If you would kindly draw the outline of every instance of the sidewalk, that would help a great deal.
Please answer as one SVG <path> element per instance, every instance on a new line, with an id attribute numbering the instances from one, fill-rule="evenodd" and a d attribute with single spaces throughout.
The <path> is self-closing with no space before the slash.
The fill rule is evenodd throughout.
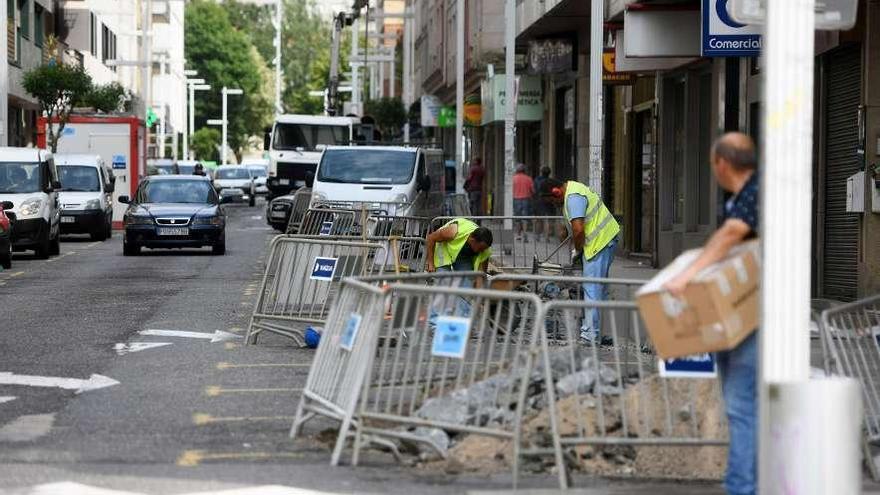
<path id="1" fill-rule="evenodd" d="M 649 260 L 644 260 L 632 259 L 625 257 L 617 256 L 611 266 L 610 271 L 610 278 L 636 279 L 641 280 L 649 280 L 655 276 L 660 270 L 650 266 Z"/>
<path id="2" fill-rule="evenodd" d="M 575 488 L 567 490 L 549 489 L 504 490 L 486 491 L 475 490 L 466 492 L 469 495 L 724 495 L 724 491 L 720 484 L 711 484 L 678 482 L 647 482 L 643 483 L 623 481 L 597 480 L 593 482 L 598 486 L 582 488 Z M 864 482 L 862 493 L 866 495 L 880 495 L 880 485 L 873 483 Z"/>

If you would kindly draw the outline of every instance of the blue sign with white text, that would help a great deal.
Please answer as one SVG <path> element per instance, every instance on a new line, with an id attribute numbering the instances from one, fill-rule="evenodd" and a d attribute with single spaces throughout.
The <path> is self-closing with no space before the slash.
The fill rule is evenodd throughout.
<path id="1" fill-rule="evenodd" d="M 362 315 L 355 313 L 351 313 L 341 336 L 340 343 L 340 347 L 348 351 L 352 350 L 355 340 L 357 336 L 362 319 Z"/>
<path id="2" fill-rule="evenodd" d="M 742 24 L 731 18 L 728 7 L 728 0 L 702 0 L 702 57 L 739 57 L 760 56 L 762 41 L 762 27 L 757 25 L 748 25 Z"/>
<path id="3" fill-rule="evenodd" d="M 321 229 L 320 227 L 319 235 L 324 236 L 328 236 L 331 234 L 333 226 L 333 222 L 331 221 L 324 221 L 326 222 L 322 222 Z"/>
<path id="4" fill-rule="evenodd" d="M 462 359 L 464 358 L 470 327 L 470 318 L 447 316 L 437 316 L 435 322 L 435 327 L 432 345 L 432 355 L 442 357 Z"/>
<path id="5" fill-rule="evenodd" d="M 660 376 L 665 377 L 695 378 L 711 378 L 716 376 L 716 362 L 713 354 L 709 353 L 704 353 L 678 358 L 665 360 L 661 360 L 659 364 L 659 372 Z"/>
<path id="6" fill-rule="evenodd" d="M 324 281 L 332 281 L 334 275 L 338 260 L 337 258 L 321 257 L 316 257 L 314 263 L 311 273 L 310 279 Z"/>
<path id="7" fill-rule="evenodd" d="M 126 169 L 127 161 L 125 155 L 113 155 L 112 160 L 112 169 Z"/>

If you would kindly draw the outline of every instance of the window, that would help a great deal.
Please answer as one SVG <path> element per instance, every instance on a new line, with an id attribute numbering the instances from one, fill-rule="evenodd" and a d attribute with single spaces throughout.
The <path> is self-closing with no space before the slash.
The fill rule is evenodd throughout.
<path id="1" fill-rule="evenodd" d="M 30 4 L 29 0 L 22 0 L 19 2 L 20 16 L 20 33 L 22 37 L 29 39 L 30 37 Z"/>
<path id="2" fill-rule="evenodd" d="M 106 25 L 102 23 L 101 46 L 101 58 L 102 62 L 106 62 L 109 57 L 110 48 L 109 31 Z"/>
<path id="3" fill-rule="evenodd" d="M 94 13 L 90 13 L 90 52 L 93 56 L 97 56 L 97 22 L 96 17 Z"/>
<path id="4" fill-rule="evenodd" d="M 34 4 L 34 44 L 39 47 L 43 47 L 44 38 L 45 20 L 43 7 L 38 4 Z"/>

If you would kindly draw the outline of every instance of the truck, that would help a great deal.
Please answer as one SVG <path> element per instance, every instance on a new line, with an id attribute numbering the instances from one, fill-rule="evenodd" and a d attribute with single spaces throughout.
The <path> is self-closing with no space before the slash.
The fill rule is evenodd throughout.
<path id="1" fill-rule="evenodd" d="M 277 116 L 270 132 L 265 135 L 264 148 L 268 151 L 269 163 L 269 171 L 266 185 L 269 191 L 269 200 L 275 197 L 289 194 L 300 187 L 311 186 L 323 150 L 329 146 L 351 144 L 356 141 L 364 141 L 365 137 L 357 135 L 360 130 L 360 119 L 356 117 L 337 117 L 287 114 Z"/>

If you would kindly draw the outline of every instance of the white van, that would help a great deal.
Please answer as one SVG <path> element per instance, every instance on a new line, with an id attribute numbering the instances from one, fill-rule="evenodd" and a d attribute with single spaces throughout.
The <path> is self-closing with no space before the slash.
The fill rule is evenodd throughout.
<path id="1" fill-rule="evenodd" d="M 93 241 L 102 241 L 112 236 L 113 196 L 115 178 L 112 171 L 99 155 L 81 154 L 56 154 L 55 161 L 61 184 L 60 201 L 62 206 L 61 225 L 61 232 L 67 234 L 90 234 Z"/>
<path id="2" fill-rule="evenodd" d="M 34 250 L 37 257 L 45 259 L 60 252 L 60 204 L 57 193 L 61 188 L 52 154 L 46 150 L 31 148 L 0 147 L 0 201 L 10 201 L 15 206 L 10 210 L 15 216 L 12 241 L 14 251 Z"/>
<path id="3" fill-rule="evenodd" d="M 415 147 L 393 146 L 333 146 L 325 149 L 319 163 L 312 191 L 311 206 L 322 204 L 335 207 L 351 206 L 357 208 L 363 205 L 372 210 L 381 210 L 390 215 L 405 216 L 432 216 L 441 214 L 444 167 L 441 151 Z"/>

